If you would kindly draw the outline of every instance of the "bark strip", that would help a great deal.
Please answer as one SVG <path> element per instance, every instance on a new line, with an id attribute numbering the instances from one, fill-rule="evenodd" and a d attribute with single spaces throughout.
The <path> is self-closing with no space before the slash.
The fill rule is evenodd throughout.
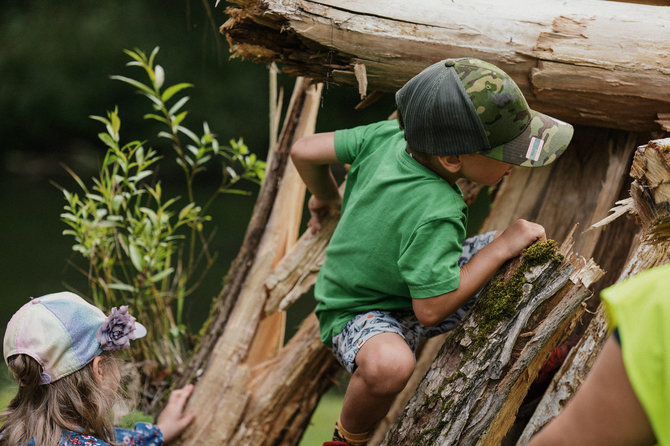
<path id="1" fill-rule="evenodd" d="M 394 92 L 411 77 L 430 64 L 448 57 L 478 57 L 500 66 L 514 78 L 533 108 L 571 123 L 636 131 L 661 129 L 668 120 L 661 117 L 670 113 L 670 86 L 666 79 L 670 71 L 670 42 L 663 31 L 670 27 L 670 7 L 587 0 L 556 2 L 549 0 L 517 0 L 502 2 L 486 0 L 424 0 L 417 2 L 394 0 L 232 0 L 240 7 L 227 9 L 229 19 L 220 29 L 228 38 L 233 55 L 262 62 L 278 61 L 284 72 L 308 76 L 317 80 L 359 87 L 363 90 Z M 367 87 L 361 82 L 363 70 Z"/>

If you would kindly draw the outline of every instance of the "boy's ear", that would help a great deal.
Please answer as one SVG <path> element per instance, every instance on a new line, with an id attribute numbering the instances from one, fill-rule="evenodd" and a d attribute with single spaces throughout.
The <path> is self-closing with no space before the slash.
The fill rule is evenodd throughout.
<path id="1" fill-rule="evenodd" d="M 459 172 L 462 167 L 463 163 L 462 158 L 458 155 L 450 155 L 446 156 L 437 156 L 438 161 L 444 169 L 451 173 L 455 173 Z"/>

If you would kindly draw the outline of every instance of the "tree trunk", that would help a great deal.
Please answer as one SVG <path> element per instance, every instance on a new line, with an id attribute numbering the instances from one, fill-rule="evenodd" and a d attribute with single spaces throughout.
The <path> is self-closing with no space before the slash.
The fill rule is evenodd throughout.
<path id="1" fill-rule="evenodd" d="M 630 198 L 623 203 L 623 210 L 636 214 L 641 226 L 640 242 L 630 254 L 626 265 L 618 280 L 623 280 L 649 268 L 670 262 L 670 153 L 670 138 L 651 142 L 637 151 L 630 174 L 634 179 L 630 189 Z M 599 308 L 597 315 L 593 318 L 587 331 L 569 357 L 555 376 L 520 438 L 518 444 L 525 445 L 533 435 L 558 414 L 578 389 L 593 364 L 607 337 L 607 326 L 603 309 Z"/>
<path id="2" fill-rule="evenodd" d="M 582 301 L 589 295 L 588 286 L 603 273 L 592 261 L 587 262 L 571 252 L 571 243 L 566 243 L 562 249 L 567 258 L 565 262 L 543 259 L 538 266 L 525 265 L 537 244 L 524 253 L 524 262 L 516 261 L 492 280 L 463 324 L 447 336 L 444 346 L 400 418 L 382 441 L 382 445 L 438 444 L 452 445 L 499 444 L 514 421 L 515 415 L 534 377 L 551 350 L 567 336 L 580 314 Z M 513 300 L 508 309 L 514 315 L 497 318 L 491 309 L 506 301 L 515 285 L 523 289 L 521 298 L 517 305 Z M 521 277 L 525 283 L 522 288 L 518 281 Z"/>
<path id="3" fill-rule="evenodd" d="M 321 383 L 338 370 L 326 361 L 321 361 L 318 367 L 309 373 L 318 379 L 312 387 L 307 387 L 313 396 L 296 400 L 290 399 L 303 394 L 299 391 L 281 397 L 277 402 L 284 412 L 276 411 L 274 421 L 283 421 L 285 425 L 275 426 L 263 416 L 262 423 L 274 426 L 272 433 L 256 427 L 251 433 L 247 426 L 258 426 L 259 421 L 255 418 L 262 414 L 266 396 L 270 394 L 264 386 L 281 370 L 283 381 L 291 382 L 290 376 L 301 373 L 287 364 L 297 345 L 299 352 L 312 350 L 314 328 L 307 325 L 303 326 L 302 332 L 276 355 L 281 343 L 282 325 L 263 315 L 266 296 L 263 282 L 297 236 L 297 224 L 286 225 L 287 221 L 299 221 L 304 199 L 304 187 L 292 164 L 288 163 L 288 149 L 297 138 L 313 131 L 320 100 L 320 86 L 314 86 L 300 78 L 296 84 L 283 131 L 272 158 L 242 249 L 232 267 L 229 280 L 221 293 L 223 297 L 216 303 L 199 350 L 191 362 L 184 381 L 199 377 L 194 391 L 188 403 L 189 407 L 196 408 L 199 415 L 180 438 L 180 444 L 280 444 L 288 433 L 286 429 L 292 432 L 293 438 L 288 444 L 294 444 L 303 431 L 291 425 L 304 427 L 323 387 Z M 245 441 L 241 443 L 235 438 L 244 434 Z M 262 341 L 271 340 L 265 347 Z"/>
<path id="4" fill-rule="evenodd" d="M 549 0 L 516 0 L 501 2 L 486 0 L 425 0 L 414 2 L 395 0 L 232 0 L 241 7 L 227 9 L 230 19 L 220 28 L 228 37 L 233 55 L 264 62 L 279 61 L 284 72 L 305 75 L 320 81 L 358 86 L 364 94 L 366 90 L 393 92 L 411 77 L 430 64 L 448 57 L 477 57 L 498 65 L 512 76 L 524 93 L 531 107 L 571 123 L 623 129 L 632 131 L 670 129 L 670 84 L 666 81 L 670 70 L 670 42 L 664 31 L 670 27 L 670 7 L 587 0 L 557 2 Z"/>

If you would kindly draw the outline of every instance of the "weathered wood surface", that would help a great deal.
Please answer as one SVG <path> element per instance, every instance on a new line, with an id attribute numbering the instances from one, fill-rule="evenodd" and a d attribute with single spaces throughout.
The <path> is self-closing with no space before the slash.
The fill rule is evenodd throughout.
<path id="1" fill-rule="evenodd" d="M 262 365 L 264 373 L 257 375 L 248 385 L 253 391 L 246 407 L 244 419 L 237 427 L 231 440 L 224 444 L 237 445 L 294 445 L 298 444 L 320 398 L 335 381 L 342 370 L 330 350 L 321 343 L 319 333 L 318 322 L 312 313 L 303 323 L 298 331 L 284 348 L 279 351 L 275 358 Z"/>
<path id="2" fill-rule="evenodd" d="M 282 134 L 271 158 L 271 166 L 260 194 L 245 241 L 231 272 L 231 280 L 223 290 L 224 298 L 215 305 L 219 305 L 210 322 L 209 331 L 189 369 L 197 371 L 187 378 L 200 376 L 187 406 L 197 409 L 199 416 L 180 437 L 179 444 L 241 444 L 232 440 L 241 432 L 245 432 L 244 426 L 258 424 L 254 417 L 262 413 L 263 401 L 256 392 L 258 386 L 269 382 L 267 362 L 276 354 L 281 333 L 276 332 L 278 325 L 275 321 L 263 328 L 263 308 L 266 297 L 263 285 L 265 278 L 297 237 L 297 224 L 287 225 L 286 221 L 299 221 L 305 189 L 291 164 L 287 164 L 289 148 L 296 139 L 312 132 L 320 102 L 320 87 L 299 78 L 296 84 Z M 312 409 L 310 399 L 289 404 L 281 399 L 285 394 L 273 403 L 282 409 L 292 411 L 292 423 L 305 424 Z M 279 380 L 278 384 L 291 381 L 287 376 L 276 377 L 277 370 L 293 375 L 298 366 L 286 367 L 282 361 L 293 361 L 291 348 L 281 350 L 274 360 L 277 364 L 272 377 Z M 255 429 L 259 437 L 247 444 L 270 444 L 287 434 L 284 430 L 277 430 L 270 433 Z M 255 336 L 272 340 L 269 346 L 254 344 Z M 276 417 L 281 420 L 282 415 L 277 410 Z"/>
<path id="3" fill-rule="evenodd" d="M 591 261 L 587 262 L 570 252 L 570 245 L 562 247 L 569 259 L 559 265 L 550 261 L 527 271 L 523 294 L 514 316 L 497 323 L 481 342 L 481 315 L 488 311 L 485 301 L 489 286 L 462 325 L 449 334 L 441 351 L 402 414 L 383 440 L 381 445 L 439 444 L 452 445 L 499 444 L 514 421 L 515 415 L 534 377 L 553 348 L 568 335 L 580 314 L 583 300 L 591 294 L 587 287 L 601 276 L 601 270 Z M 500 274 L 507 281 L 519 265 L 518 260 Z"/>
<path id="4" fill-rule="evenodd" d="M 634 244 L 634 248 L 628 257 L 626 266 L 620 274 L 619 281 L 623 280 L 649 268 L 670 262 L 670 139 L 652 141 L 637 150 L 631 169 L 631 175 L 634 179 L 630 189 L 630 197 L 624 204 L 626 212 L 635 214 L 640 224 L 639 243 Z M 578 389 L 591 367 L 607 336 L 607 326 L 603 310 L 599 308 L 597 315 L 592 319 L 588 329 L 578 344 L 573 350 L 555 376 L 518 441 L 519 446 L 526 444 L 532 436 L 559 413 Z"/>
<path id="5" fill-rule="evenodd" d="M 478 57 L 498 65 L 511 75 L 519 85 L 533 108 L 572 123 L 638 131 L 670 128 L 670 38 L 670 7 L 591 0 L 518 0 L 499 2 L 488 0 L 424 0 L 412 2 L 397 0 L 232 0 L 240 7 L 227 9 L 229 20 L 220 28 L 228 37 L 233 55 L 264 62 L 277 60 L 285 72 L 301 74 L 321 81 L 363 87 L 369 91 L 393 92 L 411 77 L 430 64 L 448 57 Z"/>
<path id="6" fill-rule="evenodd" d="M 557 372 L 536 408 L 517 442 L 519 446 L 527 444 L 532 436 L 536 433 L 550 420 L 554 418 L 571 398 L 579 387 L 593 364 L 607 337 L 607 327 L 602 306 L 597 309 L 596 315 L 592 318 L 587 330 L 580 339 L 579 343 L 572 349 L 561 367 Z"/>

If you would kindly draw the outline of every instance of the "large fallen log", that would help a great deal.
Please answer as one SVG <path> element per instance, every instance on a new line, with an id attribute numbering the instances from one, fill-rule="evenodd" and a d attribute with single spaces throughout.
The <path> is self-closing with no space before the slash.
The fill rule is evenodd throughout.
<path id="1" fill-rule="evenodd" d="M 232 0 L 241 7 L 226 9 L 230 19 L 220 28 L 228 37 L 233 55 L 264 62 L 278 61 L 285 72 L 301 74 L 321 81 L 358 86 L 362 92 L 374 90 L 392 92 L 429 64 L 448 57 L 477 57 L 494 63 L 510 74 L 519 85 L 533 108 L 572 123 L 624 129 L 632 131 L 670 129 L 670 42 L 664 31 L 670 28 L 670 8 L 665 7 L 593 0 L 516 0 L 501 2 L 489 0 L 424 0 L 412 2 L 396 0 Z"/>
<path id="2" fill-rule="evenodd" d="M 630 189 L 630 197 L 622 202 L 620 207 L 615 209 L 614 216 L 620 216 L 631 212 L 636 215 L 641 227 L 639 243 L 628 257 L 627 265 L 618 279 L 623 280 L 649 268 L 670 262 L 670 139 L 653 141 L 637 150 L 631 170 L 631 175 L 634 179 Z M 555 376 L 518 441 L 518 445 L 523 445 L 548 422 L 558 414 L 576 392 L 593 364 L 607 337 L 607 327 L 604 311 L 600 308 L 596 316 L 592 319 L 587 331 Z"/>
<path id="3" fill-rule="evenodd" d="M 448 335 L 441 351 L 401 416 L 382 441 L 381 445 L 439 444 L 460 445 L 491 445 L 500 443 L 514 422 L 515 415 L 534 377 L 553 348 L 568 335 L 583 309 L 581 302 L 592 293 L 587 288 L 602 275 L 602 271 L 591 261 L 587 262 L 572 253 L 570 240 L 561 248 L 567 259 L 558 256 L 550 243 L 537 243 L 526 250 L 522 256 L 496 276 L 485 289 L 481 297 L 462 325 Z"/>

